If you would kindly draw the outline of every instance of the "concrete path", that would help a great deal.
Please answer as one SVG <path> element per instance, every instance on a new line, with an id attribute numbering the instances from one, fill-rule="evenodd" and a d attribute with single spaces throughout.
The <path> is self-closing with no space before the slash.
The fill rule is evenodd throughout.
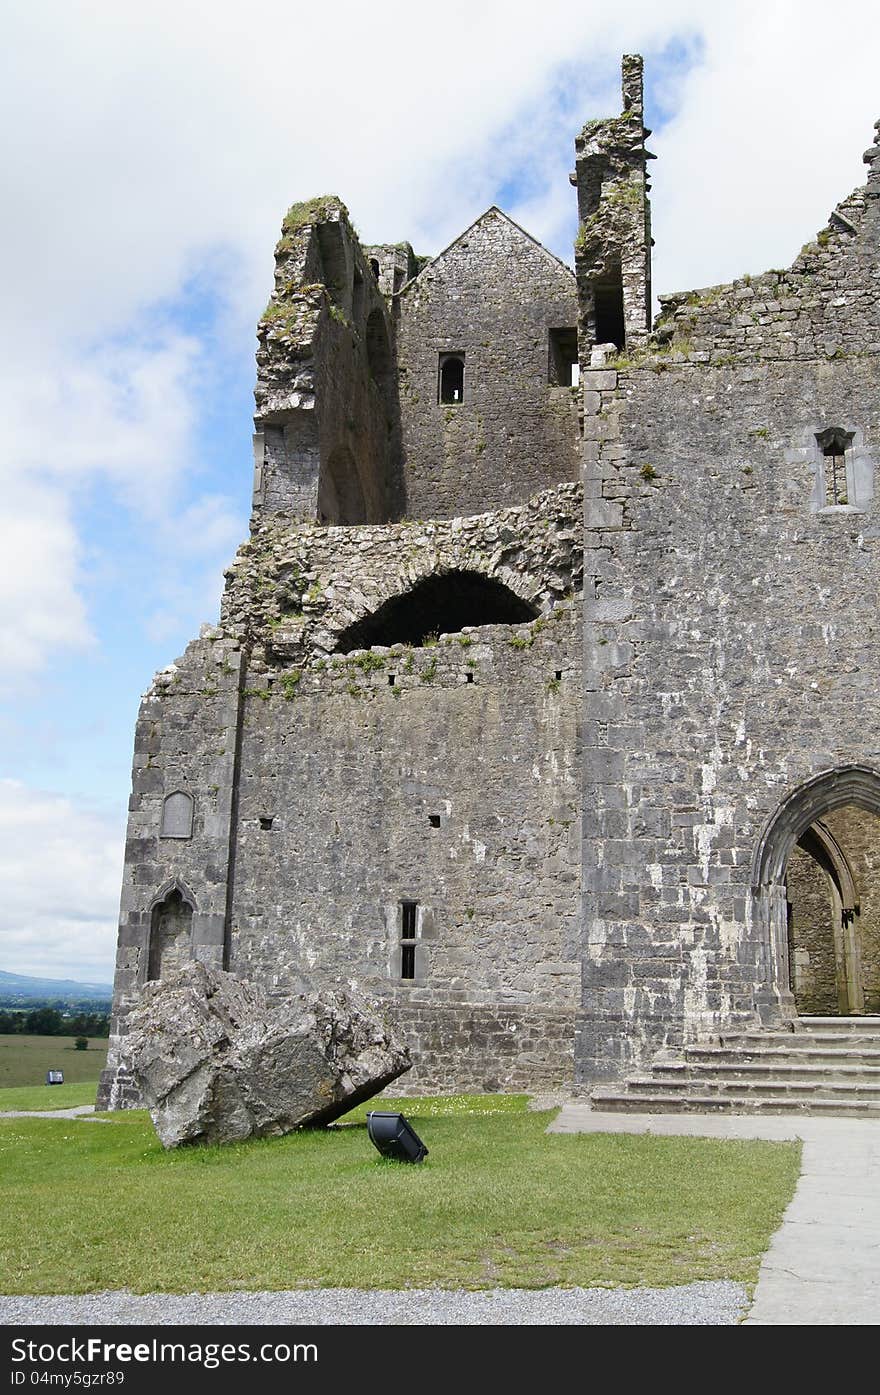
<path id="1" fill-rule="evenodd" d="M 880 1120 L 848 1120 L 843 1118 L 741 1115 L 721 1116 L 600 1113 L 581 1101 L 565 1104 L 547 1132 L 618 1132 L 748 1139 L 804 1140 L 802 1170 L 794 1196 L 762 1262 L 753 1304 L 744 1322 L 750 1325 L 880 1325 Z"/>
<path id="2" fill-rule="evenodd" d="M 0 1110 L 0 1118 L 46 1118 L 75 1119 L 94 1115 L 96 1109 L 92 1104 L 53 1110 Z M 106 1123 L 110 1121 L 100 1118 L 90 1118 L 89 1122 Z"/>

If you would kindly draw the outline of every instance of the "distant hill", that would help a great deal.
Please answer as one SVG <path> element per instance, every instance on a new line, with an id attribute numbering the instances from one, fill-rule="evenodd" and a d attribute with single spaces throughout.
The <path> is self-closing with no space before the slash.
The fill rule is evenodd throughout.
<path id="1" fill-rule="evenodd" d="M 41 1001 L 108 1002 L 112 997 L 112 985 L 80 982 L 72 980 L 33 977 L 0 971 L 0 1000 Z"/>

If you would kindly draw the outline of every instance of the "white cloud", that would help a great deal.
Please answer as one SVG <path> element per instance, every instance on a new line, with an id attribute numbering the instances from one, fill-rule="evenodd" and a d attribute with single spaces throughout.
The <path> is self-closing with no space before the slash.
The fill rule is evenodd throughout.
<path id="1" fill-rule="evenodd" d="M 14 689 L 52 654 L 91 646 L 95 641 L 77 588 L 80 572 L 80 547 L 64 495 L 58 490 L 29 481 L 7 482 L 4 491 L 4 535 L 0 573 L 0 691 Z"/>
<path id="2" fill-rule="evenodd" d="M 615 114 L 620 52 L 644 51 L 650 77 L 673 39 L 703 57 L 685 76 L 672 64 L 662 97 L 674 117 L 653 137 L 655 284 L 661 290 L 683 289 L 788 262 L 864 172 L 860 158 L 880 110 L 876 82 L 880 10 L 867 0 L 765 0 L 707 7 L 704 0 L 555 0 L 413 5 L 388 19 L 352 0 L 310 9 L 282 0 L 157 0 L 140 8 L 110 0 L 6 0 L 0 114 L 4 131 L 0 354 L 0 482 L 5 506 L 0 611 L 3 670 L 10 685 L 36 676 L 62 655 L 103 641 L 84 599 L 84 556 L 93 576 L 144 575 L 148 634 L 173 636 L 185 619 L 214 615 L 221 581 L 216 557 L 233 551 L 240 505 L 221 496 L 202 443 L 202 412 L 224 365 L 250 357 L 255 320 L 271 284 L 271 251 L 286 204 L 331 189 L 344 197 L 366 241 L 412 240 L 418 252 L 437 252 L 507 187 L 517 190 L 510 214 L 564 255 L 573 229 L 574 195 L 567 182 L 576 131 L 590 117 Z M 46 859 L 14 831 L 3 855 L 18 890 L 18 919 L 5 929 L 20 964 L 50 952 L 67 973 L 75 964 L 80 931 L 95 945 L 118 889 L 118 867 L 97 911 L 87 888 L 105 879 L 110 855 L 95 853 L 103 817 L 20 789 L 16 797 L 43 818 L 43 840 L 70 873 L 75 911 L 60 876 L 58 910 L 46 911 Z M 83 500 L 102 492 L 129 514 L 123 542 L 82 534 Z M 181 293 L 194 285 L 213 296 L 221 318 L 209 328 L 189 321 Z M 138 531 L 143 523 L 139 558 L 122 554 Z M 243 500 L 251 466 L 242 459 Z"/>
<path id="3" fill-rule="evenodd" d="M 124 841 L 122 814 L 85 809 L 60 796 L 31 789 L 19 781 L 2 779 L 0 783 L 0 877 L 4 890 L 0 912 L 0 963 L 5 971 L 60 977 L 70 976 L 87 981 L 112 980 Z"/>
<path id="4" fill-rule="evenodd" d="M 657 155 L 654 196 L 655 282 L 662 291 L 689 289 L 788 264 L 824 224 L 833 207 L 867 176 L 861 157 L 880 111 L 876 56 L 880 48 L 880 8 L 863 0 L 844 0 L 830 8 L 813 0 L 774 0 L 763 4 L 744 2 L 713 7 L 704 27 L 705 58 L 680 84 L 677 116 L 649 145 Z"/>

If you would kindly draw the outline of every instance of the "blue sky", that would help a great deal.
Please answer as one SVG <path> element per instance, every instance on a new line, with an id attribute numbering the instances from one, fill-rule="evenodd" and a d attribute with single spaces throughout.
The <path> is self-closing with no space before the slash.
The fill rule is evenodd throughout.
<path id="1" fill-rule="evenodd" d="M 864 173 L 860 158 L 880 109 L 874 66 L 880 23 L 872 5 L 841 0 L 830 32 L 826 7 L 749 0 L 711 12 L 697 0 L 604 5 L 567 1 L 447 6 L 439 31 L 428 7 L 413 6 L 391 45 L 372 14 L 342 0 L 328 35 L 319 16 L 276 0 L 248 5 L 158 0 L 146 10 L 117 0 L 11 0 L 1 101 L 5 128 L 17 134 L 5 156 L 0 468 L 5 506 L 1 592 L 0 861 L 7 890 L 0 916 L 0 969 L 106 979 L 112 966 L 133 728 L 140 693 L 217 611 L 223 569 L 246 534 L 250 495 L 254 325 L 269 292 L 277 226 L 288 202 L 332 189 L 345 199 L 365 242 L 412 240 L 417 252 L 437 252 L 490 203 L 497 203 L 567 261 L 574 233 L 573 138 L 585 119 L 619 111 L 619 54 L 644 53 L 654 181 L 655 283 L 662 291 L 702 285 L 789 261 Z M 829 72 L 848 74 L 828 102 Z"/>

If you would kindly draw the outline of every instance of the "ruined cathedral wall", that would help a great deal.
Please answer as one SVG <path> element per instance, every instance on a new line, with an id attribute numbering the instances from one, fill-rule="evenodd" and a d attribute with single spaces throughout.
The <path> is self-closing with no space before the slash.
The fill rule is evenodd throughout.
<path id="1" fill-rule="evenodd" d="M 258 529 L 231 571 L 223 615 L 252 651 L 244 686 L 230 968 L 278 993 L 346 984 L 382 999 L 411 1042 L 417 1063 L 404 1088 L 514 1088 L 571 1078 L 575 1012 L 580 990 L 580 831 L 578 738 L 580 703 L 581 490 L 571 484 L 538 496 L 522 508 L 459 519 L 373 528 Z M 387 643 L 337 652 L 383 605 L 431 578 L 465 572 L 507 586 L 534 617 L 519 623 L 474 624 L 447 636 L 438 611 L 435 638 L 422 645 Z M 402 974 L 403 903 L 410 903 L 415 942 L 410 979 Z"/>
<path id="2" fill-rule="evenodd" d="M 430 576 L 463 571 L 496 580 L 543 613 L 582 586 L 582 492 L 579 484 L 569 483 L 538 493 L 518 507 L 450 519 L 404 522 L 378 527 L 291 526 L 282 519 L 259 520 L 228 570 L 221 612 L 223 628 L 252 649 L 255 663 L 298 665 L 325 659 L 339 647 L 340 636 L 394 598 Z"/>
<path id="3" fill-rule="evenodd" d="M 661 297 L 661 313 L 656 326 L 656 337 L 693 363 L 721 363 L 783 360 L 794 364 L 809 359 L 839 360 L 877 352 L 880 342 L 880 197 L 880 161 L 875 159 L 867 185 L 858 188 L 837 207 L 815 239 L 805 245 L 790 268 L 740 278 L 731 284 Z"/>
<path id="4" fill-rule="evenodd" d="M 385 521 L 402 513 L 399 424 L 392 326 L 388 308 L 340 200 L 330 197 L 294 206 L 285 219 L 283 235 L 276 248 L 274 290 L 258 326 L 254 508 L 259 514 L 350 524 Z"/>
<path id="5" fill-rule="evenodd" d="M 646 1061 L 654 1049 L 739 1021 L 772 1020 L 780 989 L 766 929 L 754 923 L 750 898 L 753 862 L 763 828 L 783 799 L 810 777 L 844 762 L 880 766 L 880 698 L 876 683 L 876 596 L 880 579 L 880 536 L 876 476 L 880 463 L 880 356 L 871 344 L 857 356 L 706 367 L 664 356 L 588 373 L 586 382 L 584 843 L 587 938 L 580 1073 L 608 1077 Z M 854 433 L 846 465 L 854 502 L 829 507 L 816 433 L 837 423 Z"/>
<path id="6" fill-rule="evenodd" d="M 445 517 L 510 506 L 551 485 L 578 479 L 576 400 L 570 386 L 560 386 L 551 354 L 550 329 L 575 329 L 578 318 L 573 274 L 496 209 L 491 210 L 405 288 L 398 300 L 397 344 L 407 517 Z M 442 354 L 464 355 L 464 396 L 459 403 L 441 403 L 439 377 Z"/>
<path id="7" fill-rule="evenodd" d="M 580 856 L 578 740 L 580 607 L 564 602 L 549 616 L 527 624 L 478 626 L 418 648 L 396 645 L 360 650 L 305 669 L 294 686 L 263 676 L 249 678 L 243 724 L 231 969 L 280 993 L 345 985 L 382 999 L 411 1042 L 417 1065 L 404 1088 L 503 1088 L 571 1078 L 574 1013 L 580 990 L 579 873 Z M 414 976 L 402 977 L 403 903 L 414 904 Z"/>
<path id="8" fill-rule="evenodd" d="M 186 951 L 282 994 L 346 983 L 382 998 L 412 1044 L 418 1062 L 406 1089 L 518 1087 L 570 1079 L 580 974 L 580 848 L 579 793 L 581 493 L 572 483 L 539 495 L 522 508 L 426 524 L 337 527 L 262 522 L 228 571 L 222 619 L 153 682 L 138 723 L 119 950 L 114 1038 L 101 1098 L 116 1105 L 138 1101 L 115 1067 L 127 1014 L 155 964 L 158 910 L 179 890 L 188 908 Z M 506 588 L 528 619 L 474 625 L 444 637 L 442 609 L 428 643 L 351 647 L 357 629 L 393 598 L 451 572 Z M 401 961 L 404 901 L 415 905 L 412 977 L 404 978 Z M 169 795 L 176 823 L 163 827 Z"/>

